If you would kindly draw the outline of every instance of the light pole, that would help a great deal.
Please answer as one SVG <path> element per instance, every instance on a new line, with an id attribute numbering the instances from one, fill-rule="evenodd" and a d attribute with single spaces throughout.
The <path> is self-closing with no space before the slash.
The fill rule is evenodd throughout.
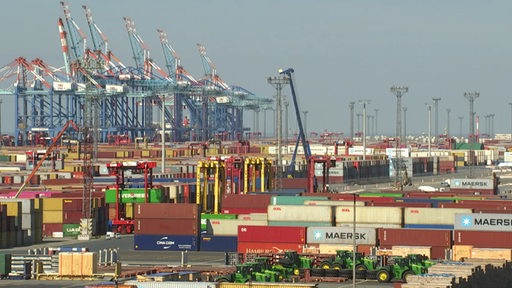
<path id="1" fill-rule="evenodd" d="M 396 148 L 395 152 L 397 152 L 396 158 L 397 162 L 395 173 L 396 178 L 395 185 L 399 185 L 400 190 L 403 190 L 401 175 L 401 147 L 400 143 L 402 139 L 401 123 L 402 119 L 401 112 L 402 108 L 401 107 L 401 99 L 403 95 L 408 91 L 408 86 L 391 86 L 390 91 L 397 97 L 396 120 Z"/>
<path id="2" fill-rule="evenodd" d="M 474 91 L 472 92 L 466 92 L 464 93 L 464 97 L 468 99 L 470 104 L 469 117 L 469 128 L 470 126 L 469 133 L 469 142 L 470 144 L 474 143 L 475 139 L 475 135 L 474 110 L 474 102 L 479 96 L 479 92 Z"/>
<path id="3" fill-rule="evenodd" d="M 354 137 L 354 108 L 355 102 L 351 102 L 349 103 L 350 115 L 350 137 L 352 141 Z M 512 103 L 511 104 L 512 106 Z"/>
<path id="4" fill-rule="evenodd" d="M 460 125 L 459 130 L 459 134 L 462 139 L 462 124 L 463 116 L 458 116 L 459 122 L 460 122 L 459 125 Z"/>
<path id="5" fill-rule="evenodd" d="M 509 102 L 509 104 L 511 108 L 511 120 L 510 125 L 511 123 L 510 130 L 511 128 L 510 133 L 510 139 L 512 142 L 512 102 Z"/>
<path id="6" fill-rule="evenodd" d="M 363 131 L 362 135 L 363 143 L 363 160 L 366 160 L 366 136 L 367 132 L 366 121 L 366 107 L 370 102 L 370 100 L 366 100 L 368 99 L 364 100 L 359 100 L 359 103 L 363 105 L 363 117 L 362 115 L 363 121 Z"/>
<path id="7" fill-rule="evenodd" d="M 378 135 L 379 131 L 378 133 L 378 115 L 379 109 L 374 109 L 375 113 L 375 127 L 374 131 L 375 135 Z"/>
<path id="8" fill-rule="evenodd" d="M 407 132 L 406 127 L 407 129 L 406 125 L 407 121 L 406 113 L 408 108 L 404 106 L 402 109 L 403 109 L 404 116 L 403 114 L 404 125 L 402 126 L 404 126 L 403 130 L 404 138 L 404 146 L 407 147 Z"/>
<path id="9" fill-rule="evenodd" d="M 490 138 L 494 138 L 494 118 L 495 114 L 493 113 L 489 115 L 490 117 Z"/>
<path id="10" fill-rule="evenodd" d="M 282 96 L 282 92 L 283 86 L 289 83 L 289 78 L 285 76 L 274 76 L 267 79 L 269 84 L 271 84 L 276 90 L 276 128 L 277 144 L 276 179 L 276 190 L 278 191 L 282 190 L 282 168 L 281 170 L 282 162 Z"/>
<path id="11" fill-rule="evenodd" d="M 309 111 L 305 110 L 303 111 L 302 112 L 304 116 L 304 136 L 307 137 L 306 134 L 307 136 L 307 115 Z"/>
<path id="12" fill-rule="evenodd" d="M 431 115 L 432 105 L 428 103 L 425 103 L 426 106 L 427 104 L 428 112 L 428 157 L 431 157 Z"/>
<path id="13" fill-rule="evenodd" d="M 357 118 L 357 132 L 360 133 L 361 131 L 361 118 L 362 114 L 360 113 L 358 113 L 356 114 Z"/>
<path id="14" fill-rule="evenodd" d="M 449 108 L 446 109 L 447 115 L 447 123 L 446 134 L 446 138 L 449 139 L 450 135 L 450 115 L 451 109 Z M 450 141 L 449 143 L 451 143 Z"/>
<path id="15" fill-rule="evenodd" d="M 165 164 L 166 159 L 165 150 L 165 95 L 162 95 L 161 100 L 162 103 L 161 108 L 162 112 L 161 119 L 162 132 L 161 137 L 161 154 L 162 152 L 161 163 L 162 164 L 161 171 L 163 173 L 165 173 L 165 168 L 166 162 Z"/>
<path id="16" fill-rule="evenodd" d="M 434 124 L 435 131 L 434 129 L 435 134 L 434 135 L 434 139 L 437 140 L 439 136 L 438 129 L 438 102 L 442 99 L 440 98 L 432 98 L 432 99 L 434 102 L 435 117 L 434 122 L 435 126 Z"/>

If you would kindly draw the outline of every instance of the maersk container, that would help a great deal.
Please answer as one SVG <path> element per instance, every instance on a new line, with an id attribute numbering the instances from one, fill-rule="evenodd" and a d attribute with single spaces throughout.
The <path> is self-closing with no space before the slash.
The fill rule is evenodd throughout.
<path id="1" fill-rule="evenodd" d="M 238 243 L 238 236 L 226 236 L 204 235 L 200 235 L 200 251 L 208 251 L 231 252 L 236 252 Z"/>
<path id="2" fill-rule="evenodd" d="M 474 213 L 470 214 L 455 214 L 455 230 L 467 230 L 490 231 L 499 231 L 512 232 L 512 214 L 490 213 Z"/>
<path id="3" fill-rule="evenodd" d="M 207 229 L 207 220 L 210 219 L 236 219 L 238 218 L 236 214 L 210 214 L 202 213 L 201 216 L 201 229 L 202 231 L 206 231 Z M 246 220 L 253 220 L 251 219 L 243 219 Z"/>
<path id="4" fill-rule="evenodd" d="M 268 221 L 264 220 L 253 220 L 231 219 L 207 219 L 207 233 L 205 234 L 220 236 L 238 236 L 238 227 L 241 225 L 264 226 L 268 225 Z"/>
<path id="5" fill-rule="evenodd" d="M 356 207 L 355 218 L 356 224 L 382 224 L 403 225 L 403 208 L 399 207 L 388 207 L 366 206 L 361 207 Z M 335 211 L 336 227 L 344 224 L 352 224 L 354 221 L 354 217 L 353 206 L 335 206 Z"/>
<path id="6" fill-rule="evenodd" d="M 240 242 L 261 242 L 284 243 L 299 243 L 306 244 L 306 227 L 276 226 L 258 226 L 242 225 L 238 227 L 238 238 Z"/>
<path id="7" fill-rule="evenodd" d="M 198 251 L 199 245 L 199 241 L 198 236 L 194 235 L 149 235 L 136 234 L 134 237 L 134 250 L 154 250 L 177 251 Z"/>
<path id="8" fill-rule="evenodd" d="M 352 244 L 355 239 L 357 245 L 363 244 L 364 245 L 375 245 L 377 242 L 377 236 L 376 229 L 372 228 L 356 227 L 355 235 L 352 227 L 327 227 L 311 226 L 307 228 L 307 244 Z"/>
<path id="9" fill-rule="evenodd" d="M 378 230 L 378 239 L 380 245 L 391 246 L 397 245 L 414 246 L 437 246 L 450 247 L 452 242 L 452 231 L 447 230 L 429 229 L 399 229 L 383 228 Z"/>
<path id="10" fill-rule="evenodd" d="M 316 200 L 316 201 L 325 200 L 329 200 L 329 198 L 328 197 L 308 196 L 272 196 L 271 201 L 269 204 L 274 205 L 303 205 L 305 201 Z"/>
<path id="11" fill-rule="evenodd" d="M 455 222 L 455 214 L 460 213 L 472 213 L 472 209 L 456 208 L 404 208 L 404 225 L 417 224 L 422 224 L 449 225 L 453 226 Z"/>
<path id="12" fill-rule="evenodd" d="M 286 221 L 309 222 L 333 222 L 334 216 L 333 208 L 330 206 L 297 205 L 270 205 L 267 207 L 268 221 Z"/>

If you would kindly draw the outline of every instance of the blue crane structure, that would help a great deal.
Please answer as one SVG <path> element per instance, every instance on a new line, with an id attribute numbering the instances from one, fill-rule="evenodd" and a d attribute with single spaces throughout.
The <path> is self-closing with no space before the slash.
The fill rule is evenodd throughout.
<path id="1" fill-rule="evenodd" d="M 296 117 L 299 130 L 299 133 L 297 138 L 296 143 L 290 164 L 288 170 L 288 175 L 291 176 L 295 170 L 295 164 L 297 152 L 300 142 L 303 148 L 306 162 L 306 164 L 312 155 L 310 147 L 305 137 L 305 133 L 304 131 L 300 114 L 300 110 L 298 104 L 293 78 L 294 68 L 290 68 L 285 70 L 279 72 L 279 73 L 288 76 L 289 80 Z"/>
<path id="2" fill-rule="evenodd" d="M 215 67 L 202 45 L 198 45 L 206 76 L 197 80 L 181 66 L 179 57 L 170 44 L 164 31 L 158 29 L 166 65 L 160 68 L 150 56 L 150 50 L 136 30 L 134 21 L 128 17 L 123 17 L 133 54 L 133 66 L 127 65 L 115 56 L 108 44 L 108 39 L 94 20 L 89 7 L 83 6 L 90 34 L 90 41 L 74 20 L 68 4 L 62 1 L 61 5 L 64 11 L 64 18 L 57 20 L 64 63 L 63 67 L 56 68 L 39 59 L 30 61 L 22 57 L 15 58 L 12 62 L 0 68 L 0 83 L 9 84 L 0 91 L 0 95 L 14 97 L 14 108 L 16 123 L 14 129 L 15 145 L 36 144 L 38 136 L 54 137 L 68 121 L 73 120 L 80 128 L 84 122 L 84 109 L 87 96 L 92 96 L 94 109 L 90 111 L 95 119 L 92 125 L 98 142 L 109 142 L 113 136 L 123 135 L 133 140 L 138 137 L 146 137 L 149 141 L 161 139 L 160 130 L 170 131 L 170 140 L 175 142 L 204 141 L 218 137 L 222 140 L 240 140 L 247 129 L 243 124 L 243 111 L 257 111 L 263 106 L 271 105 L 273 99 L 259 96 L 239 86 L 229 85 L 217 75 Z M 164 124 L 156 120 L 160 112 L 164 114 Z"/>

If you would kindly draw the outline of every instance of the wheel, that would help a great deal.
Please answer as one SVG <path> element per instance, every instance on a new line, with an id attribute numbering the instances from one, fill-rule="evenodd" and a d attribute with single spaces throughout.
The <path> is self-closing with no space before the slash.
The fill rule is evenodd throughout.
<path id="1" fill-rule="evenodd" d="M 134 229 L 134 225 L 128 224 L 127 224 L 125 228 L 126 232 L 126 234 L 132 234 Z"/>
<path id="2" fill-rule="evenodd" d="M 333 263 L 331 269 L 340 270 L 344 269 L 343 268 L 341 264 L 339 263 Z"/>
<path id="3" fill-rule="evenodd" d="M 402 280 L 407 283 L 408 282 L 407 279 L 411 276 L 415 275 L 415 273 L 413 271 L 409 270 L 407 271 L 405 271 L 402 275 Z"/>
<path id="4" fill-rule="evenodd" d="M 389 282 L 390 280 L 390 273 L 388 271 L 384 270 L 379 270 L 377 274 L 377 278 L 378 282 L 384 283 L 385 282 Z"/>
<path id="5" fill-rule="evenodd" d="M 328 277 L 339 277 L 339 270 L 333 269 L 326 269 L 325 272 L 325 276 Z"/>
<path id="6" fill-rule="evenodd" d="M 323 269 L 330 269 L 332 264 L 330 263 L 332 262 L 327 261 L 323 261 L 321 262 L 319 267 Z"/>
<path id="7" fill-rule="evenodd" d="M 321 268 L 312 268 L 311 271 L 311 276 L 323 277 L 325 274 L 325 269 Z"/>
<path id="8" fill-rule="evenodd" d="M 356 270 L 360 271 L 363 270 L 367 270 L 366 266 L 363 265 L 363 264 L 359 264 L 355 266 Z"/>

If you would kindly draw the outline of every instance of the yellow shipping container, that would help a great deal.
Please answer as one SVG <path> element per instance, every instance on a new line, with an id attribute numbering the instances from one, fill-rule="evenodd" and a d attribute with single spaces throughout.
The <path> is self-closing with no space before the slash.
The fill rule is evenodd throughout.
<path id="1" fill-rule="evenodd" d="M 63 209 L 63 199 L 61 198 L 43 198 L 43 207 L 44 211 L 62 211 Z"/>
<path id="2" fill-rule="evenodd" d="M 133 219 L 134 213 L 134 208 L 133 203 L 126 203 L 125 205 L 126 217 L 129 218 Z"/>
<path id="3" fill-rule="evenodd" d="M 116 154 L 116 158 L 124 158 L 125 155 L 125 151 L 117 151 Z"/>
<path id="4" fill-rule="evenodd" d="M 43 202 L 42 198 L 34 198 L 34 209 L 37 210 L 42 210 L 43 206 Z"/>
<path id="5" fill-rule="evenodd" d="M 62 210 L 59 211 L 43 210 L 43 223 L 48 224 L 54 224 L 63 223 L 63 214 Z"/>
<path id="6" fill-rule="evenodd" d="M 0 202 L 0 204 L 6 204 L 7 206 L 7 216 L 14 216 L 16 217 L 21 216 L 22 210 L 22 203 L 20 202 Z"/>
<path id="7" fill-rule="evenodd" d="M 150 155 L 150 151 L 148 150 L 142 150 L 141 155 L 143 157 L 149 157 Z"/>

